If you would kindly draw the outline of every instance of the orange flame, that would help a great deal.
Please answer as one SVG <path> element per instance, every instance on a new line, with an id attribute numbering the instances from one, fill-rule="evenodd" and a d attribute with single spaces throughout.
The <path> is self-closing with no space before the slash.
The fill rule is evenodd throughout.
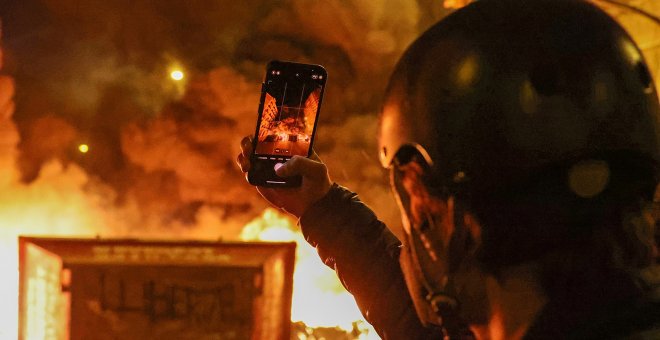
<path id="1" fill-rule="evenodd" d="M 86 190 L 89 180 L 85 172 L 74 164 L 64 168 L 59 162 L 51 162 L 43 168 L 39 178 L 31 184 L 17 184 L 15 171 L 4 171 L 0 183 L 0 254 L 3 278 L 0 288 L 0 299 L 5 302 L 0 308 L 0 339 L 17 339 L 18 277 L 17 239 L 19 235 L 37 235 L 83 237 L 93 237 L 101 233 L 105 237 L 133 235 L 143 237 L 155 234 L 158 230 L 151 228 L 137 233 L 119 226 L 132 223 L 128 220 L 117 223 L 117 219 L 131 213 L 108 205 L 106 193 L 94 193 Z M 294 241 L 298 244 L 292 308 L 292 321 L 301 321 L 311 327 L 338 327 L 348 332 L 352 331 L 354 322 L 361 333 L 358 339 L 379 339 L 373 329 L 363 320 L 352 296 L 344 289 L 333 271 L 323 264 L 313 248 L 307 244 L 291 219 L 273 209 L 266 209 L 261 215 L 245 225 L 240 236 L 241 240 L 282 241 Z M 219 221 L 210 217 L 211 213 L 203 209 L 199 217 L 200 222 L 197 228 L 185 230 L 185 237 L 192 238 L 213 234 L 212 229 L 217 229 Z M 168 230 L 172 235 L 184 233 L 175 228 Z"/>
<path id="2" fill-rule="evenodd" d="M 50 163 L 42 169 L 40 178 L 30 185 L 14 184 L 5 177 L 0 186 L 0 262 L 3 277 L 0 286 L 0 298 L 3 302 L 0 307 L 0 339 L 17 339 L 18 318 L 18 256 L 17 241 L 18 235 L 57 235 L 93 236 L 99 223 L 97 214 L 98 206 L 81 188 L 85 184 L 87 179 L 82 170 L 74 166 L 70 166 L 65 171 L 59 163 Z M 2 176 L 13 176 L 16 174 L 4 172 Z"/>
<path id="3" fill-rule="evenodd" d="M 362 329 L 359 339 L 379 339 L 374 330 L 362 317 L 351 294 L 346 291 L 333 271 L 322 263 L 314 248 L 305 241 L 302 233 L 295 228 L 292 220 L 274 209 L 268 208 L 257 218 L 248 223 L 243 230 L 240 236 L 241 240 L 250 241 L 256 240 L 263 241 L 293 241 L 297 242 L 296 267 L 294 273 L 294 282 L 292 308 L 292 322 L 301 321 L 311 327 L 338 327 L 348 332 L 353 329 L 353 323 L 358 323 Z"/>
<path id="4" fill-rule="evenodd" d="M 463 7 L 467 5 L 473 1 L 471 0 L 444 0 L 443 4 L 445 8 L 458 9 Z"/>

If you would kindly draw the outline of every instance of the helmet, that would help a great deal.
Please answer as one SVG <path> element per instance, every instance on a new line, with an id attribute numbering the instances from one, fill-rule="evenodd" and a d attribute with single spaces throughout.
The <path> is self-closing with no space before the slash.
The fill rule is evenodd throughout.
<path id="1" fill-rule="evenodd" d="M 659 143 L 658 97 L 642 53 L 627 33 L 612 19 L 594 5 L 578 0 L 481 0 L 456 11 L 429 29 L 408 48 L 396 66 L 389 84 L 380 119 L 379 146 L 382 165 L 392 169 L 415 158 L 421 160 L 429 174 L 423 183 L 440 196 L 451 198 L 454 220 L 461 225 L 464 211 L 472 211 L 483 227 L 477 259 L 485 267 L 496 268 L 532 260 L 548 251 L 589 234 L 594 226 L 604 222 L 603 211 L 612 204 L 641 196 L 650 201 L 656 184 Z M 405 190 L 394 175 L 393 181 L 404 216 L 405 241 L 411 264 L 402 264 L 412 294 L 427 295 L 436 312 L 451 310 L 458 302 L 452 295 L 451 280 L 453 272 L 465 254 L 450 251 L 438 259 L 433 248 L 447 237 L 409 225 L 411 211 L 402 195 Z M 425 314 L 423 303 L 416 300 L 419 314 Z"/>

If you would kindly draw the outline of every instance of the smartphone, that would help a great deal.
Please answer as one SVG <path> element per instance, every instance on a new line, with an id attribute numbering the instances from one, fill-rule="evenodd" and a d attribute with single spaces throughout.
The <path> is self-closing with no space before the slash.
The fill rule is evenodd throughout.
<path id="1" fill-rule="evenodd" d="M 266 74 L 262 86 L 256 130 L 253 140 L 253 152 L 250 158 L 251 162 L 251 167 L 248 173 L 248 181 L 253 185 L 271 187 L 293 187 L 300 186 L 302 182 L 302 176 L 282 178 L 276 175 L 275 168 L 289 160 L 292 156 L 297 155 L 308 157 L 311 155 L 313 142 L 327 78 L 327 73 L 323 66 L 282 61 L 276 61 L 269 62 L 266 68 Z"/>

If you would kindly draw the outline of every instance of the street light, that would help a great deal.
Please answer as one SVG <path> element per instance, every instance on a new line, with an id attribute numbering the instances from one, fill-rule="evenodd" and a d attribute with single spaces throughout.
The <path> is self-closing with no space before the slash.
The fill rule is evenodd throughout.
<path id="1" fill-rule="evenodd" d="M 184 77 L 184 73 L 180 70 L 173 70 L 172 72 L 171 70 L 170 76 L 173 80 L 178 81 L 182 80 Z"/>

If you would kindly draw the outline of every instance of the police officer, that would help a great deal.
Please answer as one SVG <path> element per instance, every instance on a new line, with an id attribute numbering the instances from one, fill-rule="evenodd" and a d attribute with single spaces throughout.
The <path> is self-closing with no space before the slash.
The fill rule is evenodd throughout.
<path id="1" fill-rule="evenodd" d="M 380 118 L 379 149 L 382 165 L 390 169 L 392 186 L 402 214 L 403 239 L 398 240 L 353 193 L 331 181 L 321 160 L 295 157 L 278 170 L 280 176 L 303 175 L 303 187 L 291 190 L 258 188 L 267 200 L 300 218 L 301 230 L 328 266 L 334 268 L 368 320 L 384 339 L 468 338 L 491 339 L 553 339 L 660 338 L 660 298 L 652 202 L 658 179 L 660 105 L 652 79 L 640 50 L 620 26 L 595 6 L 579 0 L 481 0 L 455 12 L 429 29 L 409 47 L 393 71 Z M 250 141 L 245 138 L 237 161 L 244 171 L 249 170 Z"/>

